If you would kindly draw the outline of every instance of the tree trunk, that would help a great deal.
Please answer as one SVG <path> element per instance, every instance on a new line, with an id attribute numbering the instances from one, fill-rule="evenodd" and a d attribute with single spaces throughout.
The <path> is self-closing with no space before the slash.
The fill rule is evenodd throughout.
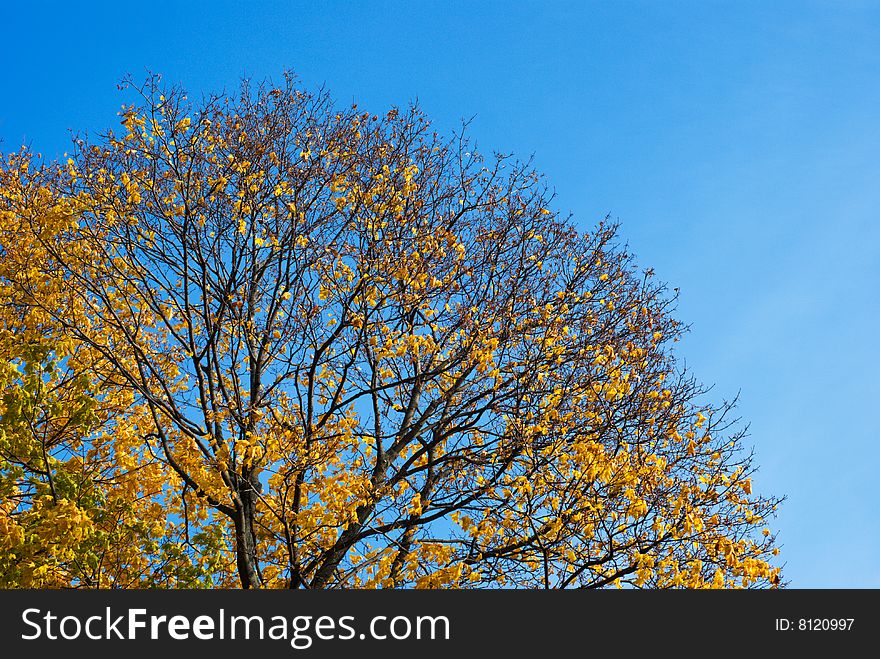
<path id="1" fill-rule="evenodd" d="M 245 487 L 240 493 L 241 506 L 237 506 L 235 519 L 234 517 L 237 567 L 242 588 L 247 589 L 260 587 L 260 578 L 257 565 L 256 542 L 254 528 L 254 523 L 256 504 L 256 493 L 252 487 Z"/>

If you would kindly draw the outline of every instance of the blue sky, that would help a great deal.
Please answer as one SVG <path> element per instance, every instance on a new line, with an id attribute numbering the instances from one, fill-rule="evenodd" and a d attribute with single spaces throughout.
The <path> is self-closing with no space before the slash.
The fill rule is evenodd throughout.
<path id="1" fill-rule="evenodd" d="M 678 316 L 693 327 L 679 353 L 719 399 L 741 393 L 740 415 L 749 423 L 761 470 L 755 483 L 760 490 L 789 496 L 777 521 L 789 578 L 794 587 L 880 587 L 880 521 L 874 484 L 880 471 L 880 438 L 874 413 L 880 408 L 880 293 L 880 3 L 862 2 L 593 2 L 280 2 L 215 2 L 125 4 L 15 3 L 5 8 L 0 34 L 8 58 L 0 71 L 0 150 L 11 151 L 24 141 L 53 158 L 68 148 L 68 129 L 95 131 L 116 123 L 121 98 L 115 85 L 126 72 L 141 78 L 149 68 L 197 93 L 235 87 L 240 76 L 275 77 L 292 67 L 309 87 L 325 83 L 341 104 L 355 100 L 365 109 L 379 111 L 417 98 L 440 130 L 449 131 L 462 117 L 475 117 L 470 130 L 482 148 L 532 155 L 558 193 L 558 206 L 586 229 L 607 213 L 622 222 L 622 234 L 641 263 L 682 293 Z"/>

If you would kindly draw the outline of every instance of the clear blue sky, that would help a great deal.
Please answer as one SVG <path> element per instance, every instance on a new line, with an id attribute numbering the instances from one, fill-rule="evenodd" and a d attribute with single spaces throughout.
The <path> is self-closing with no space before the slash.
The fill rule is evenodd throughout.
<path id="1" fill-rule="evenodd" d="M 880 515 L 878 511 L 880 362 L 880 2 L 610 2 L 533 2 L 257 3 L 215 2 L 139 3 L 8 3 L 0 25 L 5 61 L 0 70 L 0 149 L 8 152 L 24 140 L 51 157 L 67 149 L 68 129 L 95 130 L 114 124 L 121 100 L 114 86 L 127 71 L 139 77 L 149 68 L 197 93 L 235 87 L 242 73 L 261 79 L 292 67 L 310 87 L 324 82 L 339 101 L 378 111 L 417 98 L 442 131 L 475 114 L 472 132 L 483 149 L 532 154 L 558 192 L 558 206 L 586 228 L 607 213 L 622 221 L 622 232 L 643 266 L 655 266 L 659 277 L 682 290 L 679 317 L 693 326 L 680 351 L 691 368 L 723 398 L 741 392 L 740 413 L 749 422 L 760 465 L 757 488 L 790 497 L 777 521 L 789 578 L 795 587 L 880 587 Z"/>

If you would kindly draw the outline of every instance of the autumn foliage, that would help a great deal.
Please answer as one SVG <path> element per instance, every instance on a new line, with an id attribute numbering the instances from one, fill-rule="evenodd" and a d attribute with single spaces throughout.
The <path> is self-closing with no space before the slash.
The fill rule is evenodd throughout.
<path id="1" fill-rule="evenodd" d="M 753 463 L 729 404 L 709 405 L 699 384 L 677 364 L 670 348 L 684 330 L 672 317 L 674 297 L 635 265 L 607 222 L 584 234 L 552 208 L 552 195 L 531 167 L 505 156 L 481 157 L 463 136 L 438 137 L 417 108 L 374 116 L 304 91 L 290 75 L 278 87 L 268 84 L 192 103 L 180 89 L 162 87 L 157 77 L 129 90 L 137 101 L 122 108 L 120 128 L 92 140 L 78 139 L 67 162 L 43 163 L 26 150 L 5 157 L 0 175 L 0 585 L 8 587 L 605 587 L 761 587 L 780 583 L 773 536 L 765 526 L 779 501 L 752 493 Z"/>

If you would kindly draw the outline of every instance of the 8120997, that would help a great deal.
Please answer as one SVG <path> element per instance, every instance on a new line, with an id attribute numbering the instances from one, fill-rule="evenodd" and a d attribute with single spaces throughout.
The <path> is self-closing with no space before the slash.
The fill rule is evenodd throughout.
<path id="1" fill-rule="evenodd" d="M 777 618 L 775 622 L 775 627 L 776 631 L 851 631 L 854 624 L 854 618 L 820 618 L 801 618 L 795 619 L 781 618 Z"/>

